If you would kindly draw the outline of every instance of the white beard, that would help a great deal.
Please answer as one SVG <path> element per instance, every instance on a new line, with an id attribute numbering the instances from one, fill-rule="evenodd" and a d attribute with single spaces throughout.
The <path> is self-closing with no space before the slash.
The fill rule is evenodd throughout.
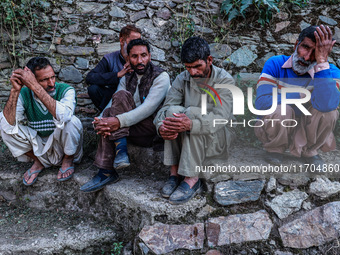
<path id="1" fill-rule="evenodd" d="M 310 61 L 306 61 L 301 57 L 299 57 L 297 51 L 297 47 L 292 56 L 292 67 L 293 71 L 297 73 L 298 75 L 302 75 L 305 74 L 317 64 L 317 62 L 316 61 L 312 62 Z M 309 66 L 303 66 L 298 63 L 299 61 L 304 63 L 308 65 Z"/>

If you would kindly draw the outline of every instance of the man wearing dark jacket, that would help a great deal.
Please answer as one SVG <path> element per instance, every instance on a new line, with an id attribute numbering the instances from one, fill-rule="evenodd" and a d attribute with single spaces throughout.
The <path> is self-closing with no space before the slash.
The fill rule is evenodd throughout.
<path id="1" fill-rule="evenodd" d="M 141 30 L 133 25 L 127 25 L 121 29 L 119 37 L 120 43 L 120 51 L 116 51 L 105 55 L 95 68 L 89 72 L 86 78 L 86 82 L 90 85 L 88 88 L 88 93 L 92 101 L 97 108 L 102 111 L 111 99 L 113 94 L 117 89 L 120 80 L 127 72 L 131 72 L 130 64 L 127 61 L 127 46 L 130 41 L 141 37 Z"/>

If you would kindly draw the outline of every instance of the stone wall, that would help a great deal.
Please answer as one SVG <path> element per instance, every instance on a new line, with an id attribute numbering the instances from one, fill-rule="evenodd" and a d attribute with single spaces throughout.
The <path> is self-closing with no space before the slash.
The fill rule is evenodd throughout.
<path id="1" fill-rule="evenodd" d="M 339 27 L 340 15 L 337 11 L 338 5 L 323 5 L 312 3 L 308 9 L 301 9 L 290 6 L 283 6 L 281 12 L 275 15 L 270 24 L 263 27 L 252 17 L 232 25 L 220 14 L 221 0 L 206 1 L 174 0 L 153 0 L 143 1 L 135 0 L 129 1 L 119 0 L 77 1 L 73 0 L 59 1 L 41 0 L 46 12 L 38 14 L 45 22 L 44 26 L 35 27 L 33 35 L 26 29 L 22 29 L 17 38 L 23 45 L 16 43 L 19 53 L 24 57 L 19 58 L 19 66 L 23 66 L 31 56 L 47 56 L 53 64 L 59 80 L 73 85 L 79 93 L 86 92 L 85 76 L 99 61 L 103 55 L 119 49 L 118 37 L 120 29 L 127 24 L 133 23 L 143 30 L 143 36 L 152 44 L 152 57 L 153 61 L 168 70 L 173 80 L 183 69 L 179 56 L 181 42 L 189 35 L 193 34 L 203 36 L 210 44 L 214 63 L 225 68 L 234 75 L 240 73 L 241 77 L 247 77 L 256 80 L 266 60 L 273 55 L 282 54 L 292 54 L 293 45 L 301 29 L 311 24 L 328 24 L 335 33 L 334 38 L 340 41 L 340 31 Z M 8 52 L 1 47 L 0 62 L 0 109 L 2 109 L 9 93 L 10 88 L 8 81 L 13 65 L 10 61 Z M 93 107 L 89 99 L 79 98 L 78 105 L 78 110 L 86 112 Z M 340 66 L 340 46 L 336 43 L 330 61 Z M 10 41 L 9 36 L 3 33 L 3 42 Z"/>

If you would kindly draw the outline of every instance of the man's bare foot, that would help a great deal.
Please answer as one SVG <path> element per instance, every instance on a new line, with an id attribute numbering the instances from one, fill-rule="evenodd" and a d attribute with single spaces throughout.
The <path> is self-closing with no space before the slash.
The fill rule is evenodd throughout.
<path id="1" fill-rule="evenodd" d="M 197 182 L 199 178 L 197 177 L 185 177 L 184 181 L 190 186 L 191 189 Z"/>
<path id="2" fill-rule="evenodd" d="M 63 159 L 62 165 L 61 168 L 63 171 L 67 171 L 63 173 L 60 171 L 59 171 L 57 176 L 58 180 L 67 178 L 68 177 L 73 174 L 74 170 L 75 169 L 70 167 L 73 167 L 73 162 L 74 158 L 73 154 L 72 156 L 65 155 Z M 67 169 L 69 170 L 66 170 Z"/>
<path id="3" fill-rule="evenodd" d="M 43 169 L 44 169 L 44 167 L 40 162 L 36 160 L 28 172 L 27 170 L 24 175 L 24 179 L 27 184 L 27 185 L 31 185 L 32 183 Z M 35 172 L 37 173 L 34 173 Z M 32 174 L 33 173 L 35 174 Z"/>

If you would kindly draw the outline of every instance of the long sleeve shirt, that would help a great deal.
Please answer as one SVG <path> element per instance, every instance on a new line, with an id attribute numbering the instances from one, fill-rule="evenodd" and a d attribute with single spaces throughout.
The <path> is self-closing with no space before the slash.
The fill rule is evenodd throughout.
<path id="1" fill-rule="evenodd" d="M 255 103 L 256 109 L 262 110 L 269 109 L 272 105 L 272 90 L 274 87 L 278 89 L 278 105 L 281 104 L 281 87 L 289 88 L 298 87 L 307 89 L 311 91 L 311 103 L 314 108 L 321 112 L 328 112 L 336 109 L 339 104 L 340 100 L 339 83 L 340 85 L 340 70 L 332 64 L 326 63 L 319 64 L 315 66 L 304 75 L 297 75 L 292 68 L 292 57 L 281 55 L 272 57 L 266 62 L 257 84 L 257 95 Z M 300 98 L 300 93 L 287 93 L 286 97 L 289 99 Z M 294 108 L 297 114 L 301 114 L 298 110 Z"/>
<path id="2" fill-rule="evenodd" d="M 201 96 L 203 92 L 199 88 L 193 78 L 191 78 L 188 71 L 185 71 L 179 74 L 173 83 L 162 108 L 159 111 L 154 121 L 157 131 L 162 124 L 166 116 L 167 109 L 172 106 L 182 106 L 190 110 L 190 116 L 188 116 L 192 121 L 192 127 L 190 133 L 193 134 L 212 134 L 216 132 L 220 129 L 227 127 L 224 125 L 214 125 L 214 119 L 224 119 L 229 120 L 234 118 L 232 112 L 232 104 L 233 100 L 231 92 L 227 89 L 223 88 L 215 88 L 220 97 L 222 102 L 215 105 L 213 99 L 207 96 L 207 115 L 201 115 Z M 216 83 L 217 84 L 223 84 L 234 85 L 234 80 L 225 70 L 212 65 L 212 71 L 211 76 L 207 84 L 214 88 Z M 215 100 L 218 101 L 216 97 L 218 96 L 215 94 Z"/>
<path id="3" fill-rule="evenodd" d="M 60 101 L 56 101 L 56 118 L 53 118 L 53 122 L 54 122 L 57 128 L 63 129 L 65 123 L 69 122 L 74 114 L 74 111 L 76 106 L 75 91 L 74 89 L 71 89 L 66 92 L 64 96 Z M 23 101 L 19 96 L 16 109 L 16 120 L 14 126 L 9 124 L 1 111 L 0 116 L 0 127 L 5 133 L 10 134 L 18 134 L 18 124 L 19 124 L 26 119 L 25 114 L 25 110 L 24 106 Z M 43 110 L 47 109 L 39 99 L 34 94 L 34 98 L 39 105 L 40 105 Z"/>
<path id="4" fill-rule="evenodd" d="M 125 63 L 125 59 L 122 56 L 119 51 L 108 54 L 106 55 L 105 55 L 97 65 L 96 67 L 89 72 L 86 78 L 86 82 L 91 85 L 94 84 L 100 86 L 108 86 L 112 87 L 116 89 L 118 85 L 120 80 L 121 79 L 117 77 L 118 72 L 122 70 Z"/>
<path id="5" fill-rule="evenodd" d="M 134 101 L 136 105 L 136 108 L 130 111 L 116 116 L 119 119 L 121 128 L 125 127 L 129 127 L 136 124 L 141 121 L 152 115 L 165 98 L 168 91 L 170 87 L 170 78 L 167 72 L 162 72 L 159 76 L 155 78 L 151 87 L 148 94 L 143 103 L 140 102 L 138 86 L 137 86 L 135 94 L 133 95 Z M 126 80 L 123 76 L 116 91 L 122 90 L 126 90 Z M 112 99 L 105 108 L 111 107 Z M 141 77 L 139 76 L 139 82 Z"/>

